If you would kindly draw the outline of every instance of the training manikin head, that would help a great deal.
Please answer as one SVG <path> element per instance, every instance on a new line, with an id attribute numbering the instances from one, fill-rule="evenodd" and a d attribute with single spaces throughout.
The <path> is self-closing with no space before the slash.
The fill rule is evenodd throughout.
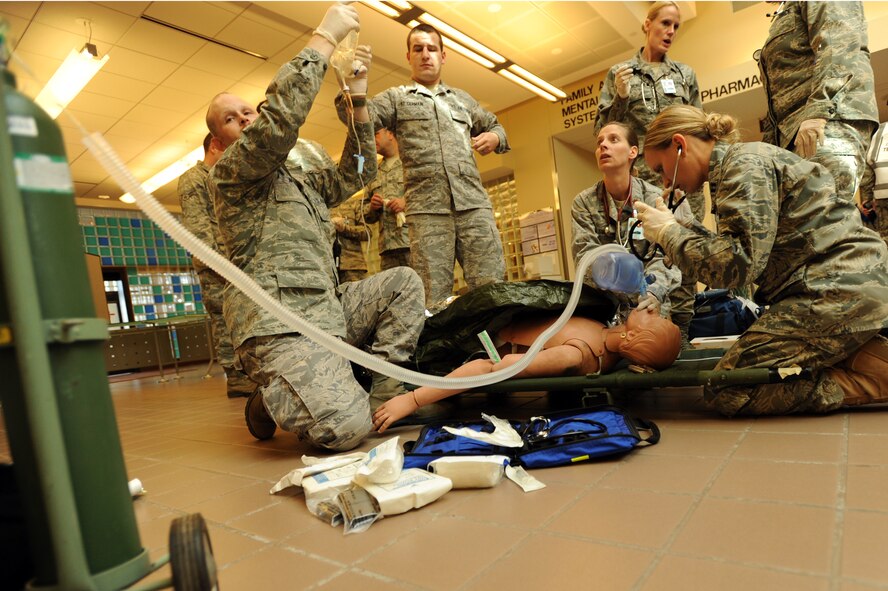
<path id="1" fill-rule="evenodd" d="M 681 338 L 679 329 L 674 323 L 658 314 L 646 311 L 632 310 L 625 324 L 620 327 L 615 327 L 610 330 L 620 335 L 618 351 L 621 355 L 636 364 L 650 367 L 656 369 L 664 369 L 670 366 L 678 356 L 681 350 Z"/>

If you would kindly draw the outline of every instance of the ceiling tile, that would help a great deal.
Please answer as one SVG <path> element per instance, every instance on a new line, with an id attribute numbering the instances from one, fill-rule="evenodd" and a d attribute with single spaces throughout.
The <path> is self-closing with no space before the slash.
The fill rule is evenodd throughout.
<path id="1" fill-rule="evenodd" d="M 3 12 L 4 3 L 0 2 L 0 19 L 4 20 L 8 25 L 7 40 L 7 48 L 12 51 L 15 51 L 17 44 L 24 34 L 30 22 L 28 18 L 24 18 Z"/>
<path id="2" fill-rule="evenodd" d="M 111 179 L 107 179 L 95 185 L 91 188 L 87 189 L 82 193 L 78 192 L 76 196 L 87 198 L 99 198 L 100 195 L 107 195 L 115 199 L 116 199 L 125 192 Z"/>
<path id="3" fill-rule="evenodd" d="M 23 51 L 54 58 L 64 60 L 72 49 L 79 50 L 87 40 L 86 36 L 72 33 L 32 21 L 30 25 L 16 47 L 16 51 Z"/>
<path id="4" fill-rule="evenodd" d="M 208 42 L 199 38 L 144 20 L 137 20 L 133 25 L 120 39 L 117 44 L 122 47 L 178 63 L 183 63 Z"/>
<path id="5" fill-rule="evenodd" d="M 173 112 L 167 109 L 148 105 L 144 103 L 140 103 L 128 112 L 125 119 L 131 121 L 139 123 L 163 125 L 170 125 L 167 130 L 187 119 L 186 115 L 180 112 Z"/>
<path id="6" fill-rule="evenodd" d="M 80 197 L 82 196 L 94 188 L 97 185 L 90 183 L 75 182 L 74 183 L 74 191 L 75 197 Z"/>
<path id="7" fill-rule="evenodd" d="M 280 51 L 275 54 L 268 57 L 268 62 L 271 63 L 281 65 L 293 59 L 305 46 L 311 35 L 307 33 L 289 44 Z"/>
<path id="8" fill-rule="evenodd" d="M 63 60 L 48 57 L 21 50 L 17 50 L 14 55 L 25 63 L 24 67 L 14 58 L 10 63 L 10 69 L 17 78 L 16 82 L 18 90 L 31 97 L 36 97 L 61 64 Z"/>
<path id="9" fill-rule="evenodd" d="M 231 79 L 240 79 L 263 63 L 263 60 L 226 47 L 211 43 L 207 43 L 185 61 L 185 65 Z"/>
<path id="10" fill-rule="evenodd" d="M 181 66 L 162 83 L 162 86 L 197 95 L 205 95 L 211 97 L 227 88 L 236 81 L 234 79 L 223 77 L 186 66 Z"/>
<path id="11" fill-rule="evenodd" d="M 590 2 L 535 2 L 534 4 L 544 13 L 557 22 L 566 29 L 571 28 L 579 24 L 585 23 L 589 21 L 600 19 L 600 15 L 594 8 L 594 3 Z"/>
<path id="12" fill-rule="evenodd" d="M 267 56 L 273 55 L 280 51 L 293 41 L 296 35 L 281 32 L 249 19 L 242 17 L 231 23 L 217 34 L 215 38 L 231 45 Z"/>
<path id="13" fill-rule="evenodd" d="M 263 27 L 283 33 L 294 39 L 312 31 L 314 27 L 302 23 L 306 22 L 304 18 L 301 22 L 272 11 L 258 4 L 252 4 L 242 13 L 241 17 L 249 20 Z M 323 5 L 325 10 L 330 6 L 323 3 L 315 3 Z M 301 8 L 297 4 L 297 9 L 306 7 L 303 1 Z"/>
<path id="14" fill-rule="evenodd" d="M 281 66 L 277 64 L 269 63 L 264 63 L 240 79 L 240 82 L 253 86 L 260 87 L 264 90 L 274 78 Z"/>
<path id="15" fill-rule="evenodd" d="M 150 83 L 120 75 L 107 71 L 103 67 L 89 83 L 89 91 L 94 93 L 134 102 L 140 102 L 155 86 Z"/>
<path id="16" fill-rule="evenodd" d="M 212 37 L 232 22 L 237 15 L 210 2 L 153 2 L 145 11 L 146 15 L 191 31 L 207 36 Z"/>
<path id="17" fill-rule="evenodd" d="M 81 135 L 79 129 L 65 116 L 65 112 L 75 117 L 84 128 L 89 132 L 96 132 L 105 133 L 117 120 L 117 118 L 104 114 L 91 113 L 77 110 L 69 106 L 56 121 L 62 129 L 67 140 L 70 134 L 72 141 L 80 141 Z"/>
<path id="18" fill-rule="evenodd" d="M 94 93 L 91 91 L 82 91 L 68 104 L 72 110 L 114 117 L 121 117 L 137 104 L 133 101 L 128 101 Z M 85 88 L 90 88 L 89 83 Z"/>
<path id="19" fill-rule="evenodd" d="M 606 22 L 601 18 L 596 20 L 577 24 L 569 28 L 570 33 L 582 40 L 585 40 L 590 47 L 595 48 L 624 39 L 624 37 Z"/>
<path id="20" fill-rule="evenodd" d="M 114 1 L 110 2 L 96 2 L 100 5 L 110 9 L 137 17 L 141 15 L 144 11 L 151 3 L 149 2 L 123 1 Z"/>
<path id="21" fill-rule="evenodd" d="M 6 2 L 0 2 L 0 13 L 4 13 L 25 19 L 29 19 L 33 17 L 40 5 L 40 3 L 31 1 L 27 2 L 14 1 Z"/>
<path id="22" fill-rule="evenodd" d="M 209 92 L 203 96 L 184 92 L 162 86 L 159 86 L 146 97 L 141 104 L 162 108 L 181 113 L 191 114 L 201 107 L 206 108 L 210 100 L 215 93 Z"/>
<path id="23" fill-rule="evenodd" d="M 139 140 L 148 142 L 152 142 L 158 140 L 166 133 L 175 127 L 175 123 L 171 123 L 169 118 L 160 121 L 156 121 L 150 124 L 131 121 L 124 119 L 120 120 L 107 131 L 108 137 L 112 136 L 129 140 Z"/>
<path id="24" fill-rule="evenodd" d="M 135 17 L 89 2 L 43 2 L 35 17 L 35 21 L 82 36 L 84 43 L 90 36 L 95 44 L 99 45 L 98 39 L 108 44 L 115 44 L 132 25 L 136 21 Z M 89 28 L 77 22 L 78 18 L 90 20 Z M 108 47 L 103 50 L 107 51 Z"/>
<path id="25" fill-rule="evenodd" d="M 265 99 L 265 88 L 263 88 L 243 83 L 236 83 L 227 89 L 228 92 L 243 99 L 248 103 L 255 106 L 260 102 Z"/>
<path id="26" fill-rule="evenodd" d="M 127 162 L 139 155 L 149 148 L 155 138 L 147 136 L 140 138 L 126 137 L 122 135 L 117 135 L 116 130 L 124 123 L 119 123 L 105 135 L 105 139 L 113 148 L 123 162 Z"/>
<path id="27" fill-rule="evenodd" d="M 90 153 L 86 152 L 72 161 L 70 166 L 72 177 L 75 182 L 97 184 L 109 177 L 109 175 L 95 159 Z"/>
<path id="28" fill-rule="evenodd" d="M 64 140 L 65 152 L 68 162 L 72 161 L 80 156 L 86 149 L 83 143 L 79 141 L 67 141 L 66 139 Z"/>
<path id="29" fill-rule="evenodd" d="M 242 1 L 218 1 L 213 3 L 219 7 L 234 13 L 235 14 L 240 14 L 250 6 L 252 2 Z"/>
<path id="30" fill-rule="evenodd" d="M 179 62 L 162 59 L 143 53 L 120 47 L 114 47 L 109 52 L 109 60 L 103 68 L 102 72 L 109 72 L 156 84 L 160 83 L 178 67 Z"/>

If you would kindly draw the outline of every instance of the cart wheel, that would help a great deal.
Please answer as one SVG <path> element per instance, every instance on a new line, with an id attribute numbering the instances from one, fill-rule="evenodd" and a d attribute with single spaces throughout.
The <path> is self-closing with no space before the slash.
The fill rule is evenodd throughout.
<path id="1" fill-rule="evenodd" d="M 173 583 L 173 588 L 177 591 L 210 591 L 218 589 L 216 566 L 207 527 L 201 514 L 197 513 L 174 519 L 171 524 L 169 536 L 169 549 Z"/>

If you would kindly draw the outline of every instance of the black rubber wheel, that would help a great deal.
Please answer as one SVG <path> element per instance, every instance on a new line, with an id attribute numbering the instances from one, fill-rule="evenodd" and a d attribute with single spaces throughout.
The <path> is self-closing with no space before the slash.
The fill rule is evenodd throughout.
<path id="1" fill-rule="evenodd" d="M 169 535 L 169 549 L 173 586 L 176 591 L 211 591 L 219 589 L 215 562 L 207 527 L 201 514 L 196 513 L 174 519 L 171 524 Z"/>

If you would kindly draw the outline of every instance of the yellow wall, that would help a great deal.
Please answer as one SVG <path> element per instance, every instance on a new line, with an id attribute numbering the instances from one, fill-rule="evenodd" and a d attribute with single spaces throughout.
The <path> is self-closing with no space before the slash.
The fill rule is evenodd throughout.
<path id="1" fill-rule="evenodd" d="M 506 154 L 479 158 L 480 172 L 490 174 L 499 169 L 510 170 L 515 174 L 520 213 L 551 207 L 561 212 L 562 258 L 570 263 L 569 208 L 574 196 L 582 189 L 595 183 L 600 176 L 589 153 L 552 138 L 568 130 L 584 130 L 591 134 L 597 106 L 597 98 L 606 70 L 562 88 L 570 97 L 556 104 L 539 99 L 532 99 L 496 114 L 507 131 L 512 150 Z M 691 65 L 696 71 L 701 91 L 759 74 L 751 55 L 766 39 L 771 20 L 764 15 L 774 9 L 773 5 L 756 5 L 734 13 L 730 2 L 696 2 L 697 16 L 682 25 L 675 47 L 670 52 L 670 58 Z M 869 47 L 872 52 L 888 48 L 888 2 L 863 2 L 869 28 Z M 730 91 L 732 96 L 742 94 L 743 90 Z"/>

